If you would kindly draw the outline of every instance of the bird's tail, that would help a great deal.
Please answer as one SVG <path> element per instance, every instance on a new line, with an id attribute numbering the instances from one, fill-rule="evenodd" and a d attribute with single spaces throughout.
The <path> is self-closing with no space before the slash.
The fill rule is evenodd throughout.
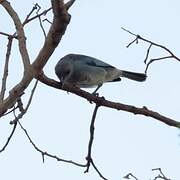
<path id="1" fill-rule="evenodd" d="M 121 73 L 122 73 L 121 76 L 124 77 L 128 78 L 129 79 L 141 82 L 141 81 L 145 81 L 147 76 L 145 76 L 147 75 L 143 73 L 139 73 L 126 71 L 123 70 Z"/>

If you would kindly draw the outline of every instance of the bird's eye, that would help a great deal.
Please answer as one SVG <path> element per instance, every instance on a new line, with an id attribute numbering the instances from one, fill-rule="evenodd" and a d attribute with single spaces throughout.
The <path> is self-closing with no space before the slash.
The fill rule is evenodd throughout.
<path id="1" fill-rule="evenodd" d="M 70 70 L 66 70 L 64 73 L 65 77 L 66 76 L 70 73 Z"/>

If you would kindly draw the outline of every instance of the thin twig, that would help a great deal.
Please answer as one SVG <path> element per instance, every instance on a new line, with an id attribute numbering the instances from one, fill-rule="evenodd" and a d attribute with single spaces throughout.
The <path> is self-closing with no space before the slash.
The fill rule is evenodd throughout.
<path id="1" fill-rule="evenodd" d="M 52 7 L 51 7 L 47 9 L 37 15 L 33 16 L 33 17 L 28 19 L 23 22 L 23 25 L 25 25 L 32 21 L 40 16 L 45 15 L 51 10 L 52 10 Z"/>
<path id="2" fill-rule="evenodd" d="M 47 23 L 52 24 L 52 22 L 46 18 L 41 21 L 43 22 L 49 22 Z"/>
<path id="3" fill-rule="evenodd" d="M 88 147 L 88 153 L 86 158 L 87 162 L 87 167 L 85 171 L 86 174 L 89 170 L 90 166 L 90 165 L 92 161 L 92 157 L 91 154 L 92 150 L 92 146 L 94 138 L 95 123 L 96 115 L 97 115 L 97 111 L 99 107 L 97 104 L 96 104 L 93 114 L 91 121 L 90 128 L 90 137 Z"/>
<path id="4" fill-rule="evenodd" d="M 29 98 L 28 102 L 25 108 L 24 109 L 21 101 L 21 99 L 17 99 L 19 100 L 18 107 L 19 108 L 21 113 L 12 121 L 11 120 L 10 124 L 14 124 L 15 123 L 24 116 L 26 112 L 27 112 L 30 105 L 32 101 L 33 97 L 34 94 L 37 87 L 38 81 L 37 79 L 36 81 L 32 90 L 31 89 L 31 94 Z"/>
<path id="5" fill-rule="evenodd" d="M 18 120 L 18 124 L 19 124 L 21 128 L 24 132 L 26 136 L 30 142 L 32 146 L 33 146 L 36 151 L 40 152 L 43 158 L 43 163 L 44 161 L 44 156 L 47 156 L 57 160 L 58 161 L 59 161 L 75 165 L 81 167 L 86 167 L 86 163 L 85 165 L 83 164 L 78 163 L 71 160 L 67 160 L 57 157 L 59 156 L 53 155 L 45 151 L 43 151 L 38 147 L 36 145 L 31 138 L 29 134 L 26 129 L 22 126 L 22 125 Z"/>
<path id="6" fill-rule="evenodd" d="M 0 153 L 2 153 L 6 148 L 10 142 L 10 141 L 12 138 L 17 126 L 17 123 L 14 123 L 12 131 L 11 131 L 10 135 L 7 140 L 5 144 L 2 148 L 1 150 L 0 148 Z"/>
<path id="7" fill-rule="evenodd" d="M 6 55 L 4 69 L 3 77 L 2 79 L 2 83 L 0 97 L 0 101 L 2 102 L 4 98 L 6 89 L 6 84 L 8 75 L 9 63 L 10 56 L 12 47 L 12 43 L 13 39 L 10 35 L 8 38 L 8 41 Z"/>
<path id="8" fill-rule="evenodd" d="M 145 42 L 150 44 L 150 45 L 147 51 L 146 57 L 144 62 L 148 64 L 147 65 L 146 68 L 145 72 L 147 72 L 148 68 L 151 63 L 155 61 L 169 58 L 173 58 L 177 60 L 178 61 L 180 61 L 180 58 L 179 58 L 170 50 L 166 47 L 162 45 L 149 40 L 137 34 L 133 33 L 130 31 L 122 27 L 123 30 L 136 37 L 135 38 L 135 39 L 126 46 L 128 47 L 134 43 L 134 42 L 138 42 L 138 40 L 141 40 Z M 168 55 L 164 57 L 157 58 L 153 58 L 153 61 L 151 58 L 150 62 L 147 63 L 148 57 L 149 57 L 149 52 L 152 46 L 155 46 L 162 49 L 166 51 L 169 55 Z"/>
<path id="9" fill-rule="evenodd" d="M 126 179 L 130 179 L 130 177 L 135 178 L 133 179 L 138 180 L 138 178 L 131 173 L 128 173 L 127 175 L 122 178 Z"/>
<path id="10" fill-rule="evenodd" d="M 154 178 L 154 180 L 159 179 L 168 180 L 172 180 L 168 178 L 167 178 L 162 171 L 161 168 L 155 168 L 151 170 L 154 171 L 159 171 L 160 174 Z"/>
<path id="11" fill-rule="evenodd" d="M 29 19 L 32 14 L 37 8 L 37 2 L 32 8 L 31 10 L 26 17 L 23 23 L 23 27 L 28 21 L 29 23 Z"/>
<path id="12" fill-rule="evenodd" d="M 108 179 L 104 177 L 100 171 L 98 169 L 92 159 L 91 158 L 91 163 L 94 168 L 101 178 L 105 180 L 109 180 Z"/>
<path id="13" fill-rule="evenodd" d="M 3 115 L 4 116 L 5 116 L 11 113 L 15 110 L 18 109 L 18 106 L 14 107 L 12 107 L 14 108 Z"/>
<path id="14" fill-rule="evenodd" d="M 46 33 L 42 23 L 41 16 L 38 16 L 40 26 L 42 30 L 44 36 L 46 39 Z M 37 9 L 36 15 L 37 14 L 38 15 L 41 8 L 41 6 L 36 3 Z"/>
<path id="15" fill-rule="evenodd" d="M 151 43 L 147 50 L 146 56 L 144 62 L 146 64 L 149 56 L 150 50 L 152 46 L 152 45 Z"/>
<path id="16" fill-rule="evenodd" d="M 173 56 L 166 56 L 164 57 L 157 58 L 151 59 L 150 59 L 146 66 L 145 72 L 146 74 L 149 67 L 149 65 L 155 61 L 164 60 L 164 59 L 173 58 Z"/>
<path id="17" fill-rule="evenodd" d="M 16 35 L 12 35 L 4 32 L 0 32 L 0 34 L 5 36 L 10 37 L 17 39 L 17 36 Z"/>

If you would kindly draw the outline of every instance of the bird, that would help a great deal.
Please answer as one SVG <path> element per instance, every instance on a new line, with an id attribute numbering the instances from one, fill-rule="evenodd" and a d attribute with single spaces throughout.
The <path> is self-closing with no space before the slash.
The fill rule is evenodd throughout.
<path id="1" fill-rule="evenodd" d="M 59 79 L 62 84 L 62 88 L 65 84 L 71 84 L 69 85 L 75 86 L 79 88 L 86 88 L 97 87 L 93 93 L 94 95 L 102 85 L 107 82 L 114 82 L 121 81 L 122 77 L 141 82 L 146 80 L 146 76 L 147 77 L 145 73 L 140 73 L 123 70 L 121 70 L 111 65 L 96 58 L 89 56 L 81 54 L 72 54 L 72 53 L 66 55 L 60 59 L 57 63 L 55 67 L 55 73 Z"/>

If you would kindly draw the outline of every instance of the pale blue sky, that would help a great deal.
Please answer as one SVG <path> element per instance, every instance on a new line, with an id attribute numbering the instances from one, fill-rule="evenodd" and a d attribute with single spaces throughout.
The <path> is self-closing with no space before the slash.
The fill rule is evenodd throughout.
<path id="1" fill-rule="evenodd" d="M 127 49 L 126 46 L 134 37 L 123 31 L 120 27 L 124 27 L 151 40 L 164 45 L 173 51 L 176 55 L 180 57 L 179 49 L 180 35 L 179 37 L 180 27 L 179 22 L 180 14 L 179 10 L 180 4 L 179 0 L 145 0 L 127 1 L 117 0 L 112 1 L 104 0 L 94 0 L 88 1 L 82 0 L 78 0 L 70 10 L 72 18 L 65 35 L 55 52 L 50 59 L 45 69 L 46 74 L 52 78 L 57 79 L 54 73 L 54 66 L 59 59 L 66 54 L 71 52 L 84 54 L 96 57 L 113 65 L 121 69 L 143 72 L 146 67 L 143 63 L 148 45 L 141 42 L 137 45 L 133 45 Z M 152 168 L 161 167 L 164 173 L 170 178 L 174 180 L 180 180 L 180 174 L 179 166 L 180 158 L 180 140 L 179 136 L 180 132 L 176 129 L 159 122 L 154 119 L 101 107 L 98 111 L 96 122 L 95 137 L 93 147 L 93 157 L 94 161 L 103 175 L 111 180 L 122 179 L 123 176 L 130 172 L 137 176 L 139 179 L 148 180 L 156 173 L 151 172 Z M 50 153 L 55 154 L 63 158 L 85 163 L 89 135 L 89 125 L 93 111 L 94 105 L 79 97 L 71 94 L 51 88 L 39 83 L 31 106 L 28 112 L 21 121 L 38 147 Z M 150 109 L 157 111 L 169 117 L 179 120 L 180 114 L 179 107 L 180 77 L 179 75 L 180 63 L 174 60 L 169 59 L 161 62 L 156 62 L 149 68 L 147 81 L 143 83 L 138 83 L 124 79 L 120 83 L 106 84 L 98 92 L 109 100 L 135 105 L 139 107 L 146 106 Z M 88 175 L 83 173 L 85 169 L 71 165 L 62 163 L 50 158 L 45 158 L 45 164 L 42 163 L 41 154 L 34 150 L 24 134 L 23 131 L 18 128 L 11 142 L 5 152 L 0 155 L 1 179 L 28 179 L 58 180 L 61 179 L 96 180 L 100 179 L 96 172 L 91 167 Z M 27 39 L 27 43 L 32 62 L 36 56 L 44 39 L 37 21 L 26 26 Z M 10 72 L 8 87 L 12 87 L 21 77 L 19 70 L 21 60 L 15 43 L 11 58 L 12 64 L 10 68 Z M 23 19 L 32 7 L 37 1 L 28 1 L 24 4 L 19 0 L 15 1 L 11 1 L 12 6 L 16 9 Z M 5 141 L 11 129 L 9 122 L 14 116 L 10 116 L 7 118 L 2 118 L 0 125 L 0 146 Z M 1 7 L 0 31 L 6 31 L 10 33 L 14 31 L 8 16 Z M 0 37 L 1 59 L 0 63 L 1 69 L 4 62 L 4 51 L 5 38 Z M 163 56 L 164 52 L 160 49 L 153 48 L 151 58 Z M 39 0 L 38 3 L 43 7 L 48 8 L 51 2 Z M 31 88 L 26 92 L 25 97 L 29 96 Z M 92 93 L 93 89 L 86 89 Z"/>

